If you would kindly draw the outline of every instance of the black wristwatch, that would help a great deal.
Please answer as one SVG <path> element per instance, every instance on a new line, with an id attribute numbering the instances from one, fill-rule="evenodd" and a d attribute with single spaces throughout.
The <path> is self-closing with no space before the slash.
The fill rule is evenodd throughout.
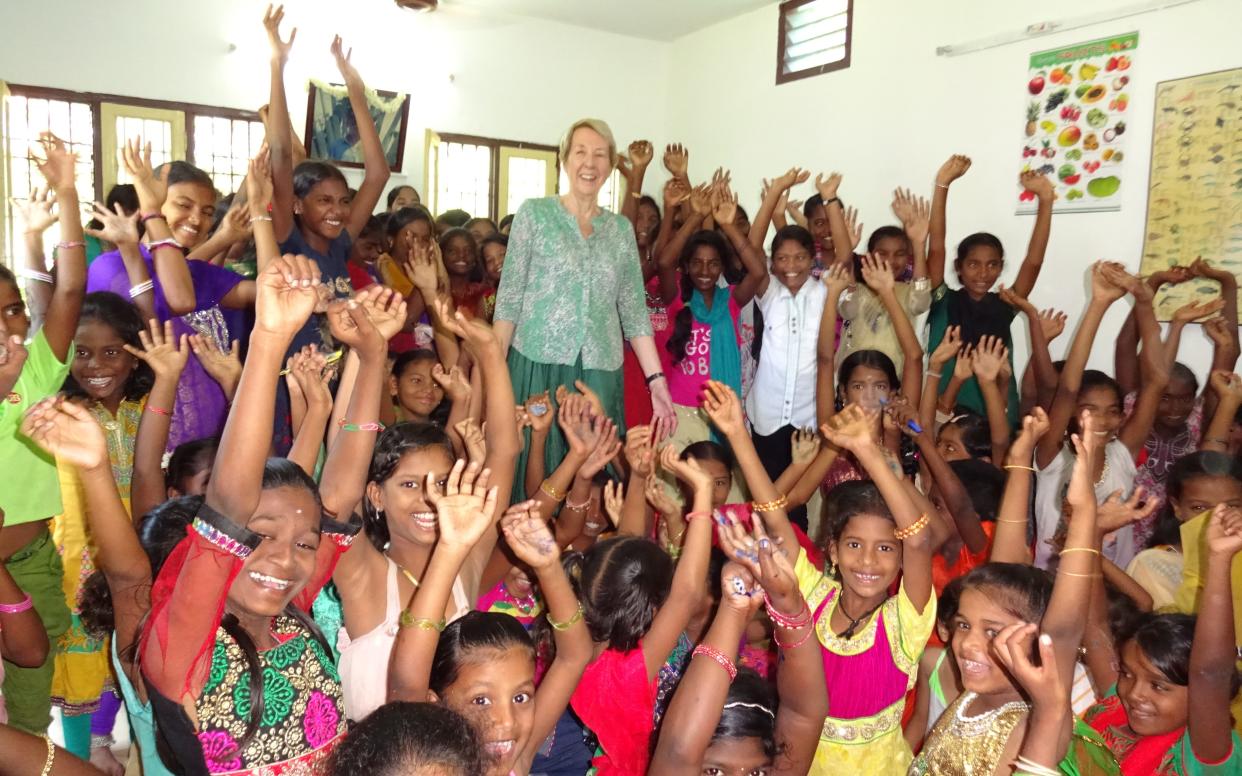
<path id="1" fill-rule="evenodd" d="M 646 376 L 645 380 L 648 387 L 650 387 L 654 381 L 665 378 L 665 375 L 661 370 L 650 375 Z"/>

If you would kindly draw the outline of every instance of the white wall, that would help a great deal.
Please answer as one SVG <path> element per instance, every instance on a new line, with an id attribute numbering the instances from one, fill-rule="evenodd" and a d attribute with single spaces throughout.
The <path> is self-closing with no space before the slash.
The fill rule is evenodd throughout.
<path id="1" fill-rule="evenodd" d="M 988 0 L 870 0 L 855 3 L 851 68 L 775 87 L 776 6 L 765 8 L 675 41 L 672 51 L 667 133 L 692 148 L 692 175 L 728 165 L 748 205 L 757 204 L 759 180 L 796 165 L 843 172 L 842 197 L 858 207 L 868 230 L 895 221 L 889 208 L 893 187 L 909 186 L 930 197 L 934 173 L 949 153 L 967 153 L 975 161 L 969 175 L 953 187 L 948 226 L 950 252 L 958 239 L 973 231 L 988 230 L 1000 236 L 1009 255 L 1003 281 L 1013 282 L 1034 217 L 1014 215 L 1013 198 L 1023 118 L 1027 61 L 1030 53 L 1136 29 L 1141 33 L 1135 67 L 1126 180 L 1121 212 L 1055 215 L 1046 263 L 1032 299 L 1039 307 L 1054 306 L 1076 315 L 1085 303 L 1084 268 L 1098 258 L 1117 259 L 1136 272 L 1142 247 L 1154 90 L 1157 81 L 1242 66 L 1237 34 L 1242 28 L 1242 1 L 1210 0 L 952 58 L 936 57 L 934 48 L 1024 28 L 1027 24 L 1129 5 L 1129 0 L 1048 0 L 1038 6 Z M 1112 371 L 1112 344 L 1126 312 L 1119 303 L 1101 327 L 1091 365 Z M 1186 331 L 1180 357 L 1202 374 L 1210 361 L 1210 343 L 1200 331 Z M 1026 359 L 1025 334 L 1019 334 L 1019 358 Z M 1068 343 L 1068 335 L 1053 344 L 1054 356 Z M 808 184 L 796 195 L 804 199 L 812 190 Z"/>
<path id="2" fill-rule="evenodd" d="M 304 128 L 307 77 L 340 82 L 328 46 L 338 32 L 354 50 L 353 61 L 370 87 L 413 95 L 403 171 L 393 175 L 391 185 L 408 182 L 422 190 L 426 128 L 555 145 L 565 127 L 578 117 L 594 115 L 609 120 L 621 143 L 642 134 L 658 141 L 665 122 L 668 45 L 554 23 L 465 15 L 448 11 L 421 16 L 397 8 L 390 0 L 287 0 L 285 29 L 300 28 L 286 78 L 294 127 Z M 0 79 L 24 84 L 252 109 L 268 101 L 267 45 L 261 21 L 265 3 L 258 0 L 221 0 L 211 3 L 128 0 L 124 3 L 100 3 L 93 0 L 6 1 L 0 11 Z"/>

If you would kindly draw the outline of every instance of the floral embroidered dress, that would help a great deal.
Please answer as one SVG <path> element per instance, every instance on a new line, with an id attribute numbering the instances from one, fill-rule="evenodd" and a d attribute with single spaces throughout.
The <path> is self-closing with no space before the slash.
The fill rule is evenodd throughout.
<path id="1" fill-rule="evenodd" d="M 57 467 L 61 487 L 63 510 L 52 522 L 52 535 L 64 567 L 62 589 L 72 617 L 70 627 L 56 642 L 51 701 L 69 714 L 78 715 L 91 713 L 97 709 L 102 691 L 112 683 L 106 640 L 88 636 L 80 619 L 80 590 L 84 582 L 95 570 L 93 559 L 95 544 L 88 529 L 85 497 L 76 467 L 58 460 Z M 140 400 L 122 400 L 115 418 L 99 403 L 90 406 L 90 412 L 104 429 L 114 479 L 124 507 L 129 510 L 134 447 L 138 426 L 146 401 L 145 397 Z"/>
<path id="2" fill-rule="evenodd" d="M 866 624 L 850 640 L 839 637 L 831 630 L 831 616 L 841 597 L 841 584 L 809 561 L 805 551 L 800 551 L 795 567 L 799 587 L 812 611 L 823 657 L 830 706 L 810 773 L 825 776 L 847 773 L 868 774 L 899 774 L 910 765 L 912 753 L 902 734 L 901 724 L 906 695 L 915 683 L 919 660 L 935 623 L 936 599 L 931 597 L 920 613 L 902 587 L 872 614 Z"/>
<path id="3" fill-rule="evenodd" d="M 278 645 L 258 653 L 263 689 L 263 709 L 257 720 L 250 719 L 257 700 L 251 697 L 249 667 L 242 650 L 221 624 L 228 589 L 261 538 L 204 504 L 182 542 L 172 551 L 152 589 L 152 608 L 139 645 L 144 679 L 158 726 L 184 773 L 265 775 L 324 773 L 327 759 L 346 731 L 339 673 L 329 652 L 288 610 L 274 619 L 270 631 Z M 312 577 L 290 605 L 306 613 L 357 529 L 323 518 L 323 536 Z M 193 704 L 193 721 L 182 704 Z M 255 732 L 246 740 L 246 732 L 252 724 Z"/>
<path id="4" fill-rule="evenodd" d="M 1108 747 L 1119 762 L 1122 776 L 1219 776 L 1242 773 L 1242 741 L 1236 732 L 1231 734 L 1231 751 L 1225 759 L 1216 763 L 1203 762 L 1194 753 L 1188 728 L 1183 727 L 1160 736 L 1138 736 L 1130 729 L 1127 715 L 1114 686 L 1104 698 L 1085 715 L 1086 723 L 1101 735 Z"/>

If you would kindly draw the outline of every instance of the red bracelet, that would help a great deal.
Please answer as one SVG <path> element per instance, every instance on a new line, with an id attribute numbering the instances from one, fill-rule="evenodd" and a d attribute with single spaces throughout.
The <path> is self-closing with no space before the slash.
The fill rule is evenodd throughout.
<path id="1" fill-rule="evenodd" d="M 735 680 L 738 672 L 736 667 L 733 662 L 724 653 L 717 649 L 706 644 L 700 644 L 692 651 L 692 658 L 702 655 L 710 658 L 722 667 L 728 674 L 731 682 Z"/>
<path id="2" fill-rule="evenodd" d="M 764 594 L 765 607 L 769 617 L 775 625 L 790 630 L 796 630 L 811 625 L 812 615 L 808 605 L 804 601 L 802 611 L 793 616 L 784 614 L 776 610 L 766 592 Z"/>
<path id="3" fill-rule="evenodd" d="M 687 523 L 691 522 L 697 518 L 709 517 L 712 515 L 708 512 L 700 511 L 695 512 L 691 511 L 685 515 L 685 519 Z"/>
<path id="4" fill-rule="evenodd" d="M 146 411 L 159 415 L 166 417 L 171 417 L 171 411 L 156 407 L 149 404 L 145 406 Z"/>
<path id="5" fill-rule="evenodd" d="M 68 250 L 80 248 L 85 248 L 86 244 L 84 241 L 63 241 L 57 243 L 55 247 L 59 250 Z"/>
<path id="6" fill-rule="evenodd" d="M 24 600 L 15 604 L 0 604 L 0 614 L 15 614 L 30 610 L 33 606 L 32 600 L 28 593 L 26 594 Z"/>
<path id="7" fill-rule="evenodd" d="M 776 630 L 773 630 L 772 637 L 773 642 L 780 648 L 785 650 L 792 649 L 802 646 L 810 637 L 813 632 L 813 629 L 808 628 L 803 635 L 798 641 L 791 643 L 785 643 L 780 641 Z"/>

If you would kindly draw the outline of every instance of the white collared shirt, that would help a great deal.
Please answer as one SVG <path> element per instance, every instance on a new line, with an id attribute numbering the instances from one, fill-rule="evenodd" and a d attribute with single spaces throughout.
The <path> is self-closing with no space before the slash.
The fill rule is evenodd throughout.
<path id="1" fill-rule="evenodd" d="M 764 324 L 760 357 L 755 376 L 747 401 L 747 412 L 754 431 L 764 437 L 787 425 L 803 428 L 816 426 L 816 397 L 817 351 L 819 327 L 827 295 L 826 286 L 812 277 L 808 278 L 796 295 L 777 279 L 772 277 L 763 295 L 755 300 L 763 316 Z"/>

